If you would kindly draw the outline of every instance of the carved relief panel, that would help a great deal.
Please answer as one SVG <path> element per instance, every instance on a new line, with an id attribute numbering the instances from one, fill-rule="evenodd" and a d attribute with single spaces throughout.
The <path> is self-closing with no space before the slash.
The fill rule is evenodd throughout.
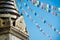
<path id="1" fill-rule="evenodd" d="M 1 19 L 0 17 L 0 27 L 7 27 L 11 24 L 10 23 L 8 19 Z"/>
<path id="2" fill-rule="evenodd" d="M 9 40 L 9 35 L 7 34 L 3 35 L 0 35 L 0 40 Z"/>
<path id="3" fill-rule="evenodd" d="M 24 22 L 23 16 L 20 17 L 16 20 L 16 24 L 15 24 L 17 28 L 18 26 L 19 30 L 25 32 L 25 28 L 26 26 Z"/>

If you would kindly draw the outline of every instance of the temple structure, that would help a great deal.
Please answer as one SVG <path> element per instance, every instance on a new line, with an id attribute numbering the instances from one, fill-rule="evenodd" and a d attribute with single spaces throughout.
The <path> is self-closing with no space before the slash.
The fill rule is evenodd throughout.
<path id="1" fill-rule="evenodd" d="M 23 16 L 21 15 L 19 15 L 18 11 L 15 5 L 14 0 L 0 0 L 0 40 L 28 40 L 28 34 L 24 20 Z"/>

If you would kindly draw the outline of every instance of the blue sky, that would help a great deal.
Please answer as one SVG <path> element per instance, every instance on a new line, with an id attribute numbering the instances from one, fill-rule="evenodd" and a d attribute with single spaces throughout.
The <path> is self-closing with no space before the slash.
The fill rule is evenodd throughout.
<path id="1" fill-rule="evenodd" d="M 31 16 L 32 16 L 33 19 L 38 22 L 38 24 L 42 27 L 40 28 L 44 28 L 42 29 L 47 33 L 49 33 L 47 34 L 51 36 L 53 40 L 60 40 L 60 35 L 54 31 L 49 27 L 48 28 L 47 24 L 45 24 L 39 19 L 30 11 L 27 9 L 28 8 L 24 6 L 23 3 L 27 3 L 27 5 L 33 9 L 35 11 L 46 20 L 56 28 L 59 30 L 60 30 L 60 16 L 55 16 L 50 13 L 47 12 L 39 8 L 34 6 L 31 2 L 27 2 L 27 0 L 22 0 L 23 2 L 21 4 L 20 0 L 16 0 L 19 4 L 20 5 L 22 6 L 27 13 Z M 49 40 L 49 37 L 48 37 L 42 34 L 44 33 L 40 32 L 40 30 L 36 27 L 34 23 L 30 21 L 28 17 L 24 14 L 24 16 L 23 14 L 26 25 L 29 35 L 29 40 Z M 60 0 L 38 0 L 38 1 L 48 4 L 58 7 L 60 7 Z M 21 12 L 21 8 L 20 10 L 17 4 L 17 6 L 19 11 Z"/>

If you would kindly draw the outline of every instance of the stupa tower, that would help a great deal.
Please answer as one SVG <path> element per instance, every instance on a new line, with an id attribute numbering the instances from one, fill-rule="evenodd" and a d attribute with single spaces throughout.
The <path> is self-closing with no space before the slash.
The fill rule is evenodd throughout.
<path id="1" fill-rule="evenodd" d="M 28 38 L 28 34 L 24 20 L 23 16 L 21 14 L 20 16 L 14 2 L 16 0 L 0 0 L 0 40 L 27 40 Z"/>

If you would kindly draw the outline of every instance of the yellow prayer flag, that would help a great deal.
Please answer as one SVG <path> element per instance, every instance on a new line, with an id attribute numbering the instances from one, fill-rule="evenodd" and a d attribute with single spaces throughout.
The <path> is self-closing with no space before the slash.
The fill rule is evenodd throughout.
<path id="1" fill-rule="evenodd" d="M 58 8 L 59 13 L 60 12 L 60 8 Z"/>

